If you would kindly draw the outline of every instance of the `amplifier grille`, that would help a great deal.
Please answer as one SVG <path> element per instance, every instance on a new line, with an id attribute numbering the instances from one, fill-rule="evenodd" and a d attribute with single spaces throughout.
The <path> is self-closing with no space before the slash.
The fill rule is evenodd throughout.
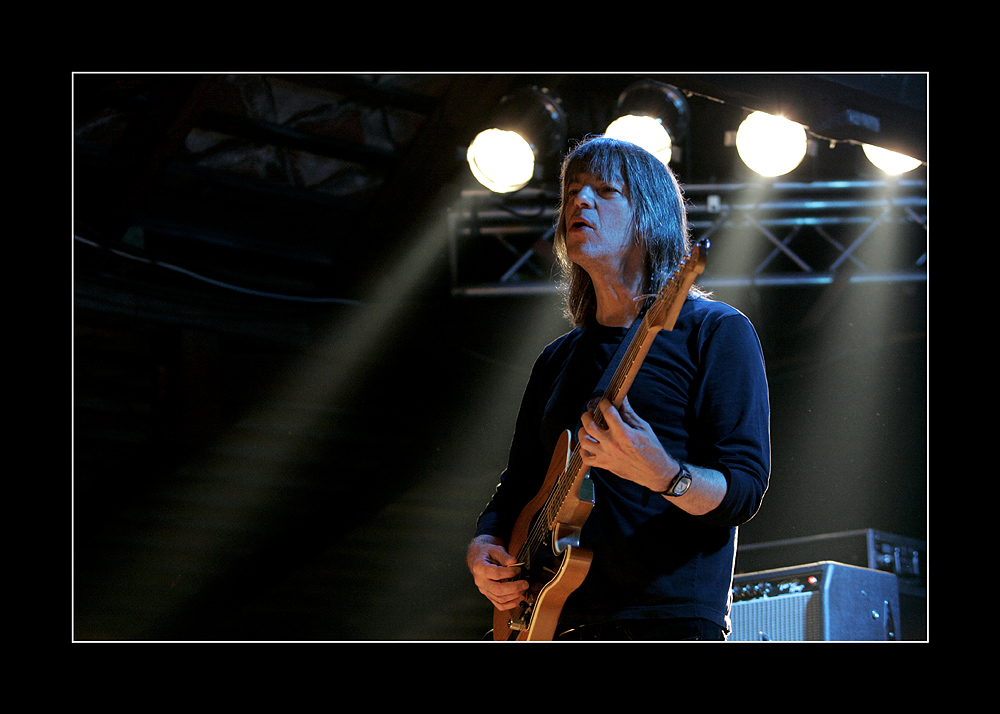
<path id="1" fill-rule="evenodd" d="M 819 608 L 810 604 L 817 595 L 814 591 L 795 594 L 737 602 L 732 605 L 732 616 L 733 630 L 729 640 L 734 641 L 818 641 L 823 639 L 822 613 Z"/>

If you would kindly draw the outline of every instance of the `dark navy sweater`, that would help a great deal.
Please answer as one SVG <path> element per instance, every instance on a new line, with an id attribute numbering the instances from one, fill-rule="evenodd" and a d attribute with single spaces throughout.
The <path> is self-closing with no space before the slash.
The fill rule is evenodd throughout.
<path id="1" fill-rule="evenodd" d="M 595 506 L 582 530 L 581 546 L 593 550 L 593 562 L 584 583 L 568 598 L 560 622 L 570 626 L 616 619 L 702 617 L 730 630 L 729 609 L 738 527 L 756 514 L 767 487 L 770 465 L 768 393 L 761 347 L 753 326 L 741 312 L 721 302 L 698 297 L 685 302 L 673 330 L 659 332 L 627 396 L 638 416 L 650 423 L 666 449 L 675 459 L 721 472 L 729 485 L 723 502 L 709 514 L 693 517 L 657 494 L 643 502 L 644 488 L 600 469 L 590 470 L 595 489 Z M 581 414 L 627 329 L 598 326 L 570 331 L 547 346 L 536 360 L 523 395 L 507 464 L 494 495 L 478 520 L 477 533 L 508 539 L 515 518 L 539 489 L 560 433 L 569 428 L 575 441 Z"/>

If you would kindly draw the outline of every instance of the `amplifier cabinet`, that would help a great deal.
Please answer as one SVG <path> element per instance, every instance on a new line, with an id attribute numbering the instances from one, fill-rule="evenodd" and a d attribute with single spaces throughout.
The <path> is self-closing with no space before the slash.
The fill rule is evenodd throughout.
<path id="1" fill-rule="evenodd" d="M 830 561 L 823 561 L 804 565 L 734 576 L 731 613 L 732 627 L 730 641 L 890 641 L 901 640 L 897 576 L 891 573 Z"/>

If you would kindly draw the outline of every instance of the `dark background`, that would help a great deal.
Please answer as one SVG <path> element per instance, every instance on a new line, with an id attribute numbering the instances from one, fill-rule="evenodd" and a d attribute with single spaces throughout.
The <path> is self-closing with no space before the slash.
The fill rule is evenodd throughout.
<path id="1" fill-rule="evenodd" d="M 476 518 L 503 467 L 521 389 L 539 349 L 567 329 L 539 237 L 539 207 L 551 208 L 552 168 L 519 196 L 500 200 L 478 191 L 464 163 L 463 151 L 501 96 L 532 83 L 558 92 L 567 114 L 569 139 L 601 131 L 619 93 L 634 75 L 208 75 L 74 74 L 73 638 L 77 640 L 476 640 L 489 628 L 490 610 L 465 569 L 464 552 Z M 825 230 L 794 235 L 795 250 L 818 268 L 806 275 L 780 255 L 758 274 L 751 264 L 776 248 L 765 239 L 747 250 L 749 228 L 716 231 L 703 285 L 750 316 L 762 338 L 771 389 L 773 456 L 772 484 L 759 515 L 740 530 L 743 544 L 873 528 L 911 538 L 927 538 L 927 395 L 926 168 L 887 182 L 866 164 L 857 142 L 873 140 L 870 129 L 842 119 L 847 108 L 880 118 L 879 142 L 926 160 L 926 75 L 649 75 L 687 91 L 693 127 L 678 171 L 691 201 L 695 236 L 713 229 L 706 197 L 719 194 L 729 207 L 760 181 L 749 176 L 724 138 L 751 109 L 784 109 L 815 132 L 812 152 L 793 174 L 765 184 L 774 200 L 816 198 L 806 212 L 846 197 L 832 182 L 853 182 L 847 206 Z M 829 272 L 831 238 L 843 248 L 878 220 L 888 194 L 913 199 L 863 242 L 865 268 L 850 261 Z M 509 226 L 498 239 L 481 227 L 455 236 L 484 206 L 514 216 L 526 239 Z M 494 280 L 526 246 L 533 247 L 536 276 L 504 283 Z M 742 215 L 765 216 L 758 202 Z"/>

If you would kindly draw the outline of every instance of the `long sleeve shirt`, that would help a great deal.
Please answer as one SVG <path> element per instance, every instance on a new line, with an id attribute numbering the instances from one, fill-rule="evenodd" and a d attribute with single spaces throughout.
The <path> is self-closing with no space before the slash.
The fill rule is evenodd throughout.
<path id="1" fill-rule="evenodd" d="M 729 609 L 738 527 L 756 514 L 768 485 L 770 460 L 768 392 L 761 346 L 751 322 L 735 308 L 706 298 L 688 298 L 672 330 L 659 332 L 627 395 L 635 412 L 651 425 L 667 452 L 679 461 L 721 472 L 727 481 L 727 493 L 719 506 L 703 516 L 692 516 L 658 494 L 645 500 L 643 487 L 600 469 L 591 469 L 596 503 L 582 530 L 580 546 L 593 551 L 593 561 L 584 583 L 567 599 L 560 621 L 575 625 L 630 618 L 702 617 L 730 630 Z M 495 493 L 478 520 L 476 533 L 508 539 L 514 520 L 540 487 L 559 435 L 569 428 L 575 438 L 581 414 L 627 329 L 598 326 L 572 330 L 547 346 L 536 360 L 524 392 L 507 463 Z"/>

